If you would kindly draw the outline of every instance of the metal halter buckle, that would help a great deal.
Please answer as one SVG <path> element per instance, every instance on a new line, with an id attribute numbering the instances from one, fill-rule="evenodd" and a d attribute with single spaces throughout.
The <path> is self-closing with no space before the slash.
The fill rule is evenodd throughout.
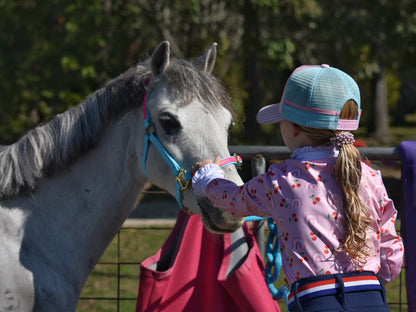
<path id="1" fill-rule="evenodd" d="M 181 187 L 180 189 L 181 191 L 185 190 L 189 187 L 190 183 L 190 180 L 187 180 L 185 176 L 186 170 L 182 169 L 180 169 L 180 171 L 178 175 L 176 177 L 176 182 L 179 183 L 180 187 Z"/>
<path id="2" fill-rule="evenodd" d="M 151 135 L 156 133 L 156 129 L 153 123 L 154 122 L 149 122 L 148 126 L 145 129 L 146 134 Z"/>
<path id="3" fill-rule="evenodd" d="M 237 169 L 241 169 L 242 167 L 243 162 L 241 157 L 239 156 L 238 156 L 235 152 L 233 156 L 236 158 L 237 164 L 235 165 Z"/>

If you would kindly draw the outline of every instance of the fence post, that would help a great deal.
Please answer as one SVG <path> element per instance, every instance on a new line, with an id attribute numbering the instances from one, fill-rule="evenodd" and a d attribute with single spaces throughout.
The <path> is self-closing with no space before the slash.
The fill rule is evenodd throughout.
<path id="1" fill-rule="evenodd" d="M 405 251 L 406 277 L 407 299 L 409 312 L 416 312 L 416 266 L 410 264 L 415 261 L 409 259 L 416 259 L 416 225 L 416 141 L 403 141 L 398 148 L 398 152 L 402 163 L 402 198 L 403 202 L 402 207 L 401 216 L 402 236 L 404 241 Z"/>
<path id="2" fill-rule="evenodd" d="M 266 159 L 260 154 L 258 154 L 253 156 L 251 160 L 251 166 L 252 176 L 254 177 L 258 175 L 263 174 L 266 170 Z M 262 219 L 261 221 L 254 221 L 256 224 L 256 240 L 263 258 L 264 258 L 265 252 L 264 229 L 265 223 Z"/>

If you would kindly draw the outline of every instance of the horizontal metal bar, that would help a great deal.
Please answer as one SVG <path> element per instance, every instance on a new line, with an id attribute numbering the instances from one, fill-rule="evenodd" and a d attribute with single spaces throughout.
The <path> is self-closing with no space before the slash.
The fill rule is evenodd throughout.
<path id="1" fill-rule="evenodd" d="M 118 301 L 127 300 L 125 301 L 129 300 L 130 301 L 137 300 L 137 296 L 136 298 L 130 297 L 81 297 L 78 299 L 83 300 L 103 300 L 101 301 L 108 300 Z"/>
<path id="2" fill-rule="evenodd" d="M 398 153 L 397 148 L 395 147 L 358 147 L 358 149 L 363 156 L 370 160 L 398 160 L 400 159 Z"/>
<path id="3" fill-rule="evenodd" d="M 289 149 L 285 146 L 248 146 L 230 145 L 229 148 L 231 154 L 236 153 L 244 159 L 251 159 L 254 155 L 260 154 L 264 156 L 267 160 L 276 159 L 285 159 L 290 157 L 291 153 Z M 363 156 L 367 159 L 372 160 L 399 160 L 399 156 L 396 147 L 358 147 L 358 149 Z"/>
<path id="4" fill-rule="evenodd" d="M 101 261 L 103 262 L 99 262 L 96 264 L 107 265 L 139 265 L 142 263 L 140 262 L 123 262 L 121 261 L 117 262 L 105 261 Z"/>

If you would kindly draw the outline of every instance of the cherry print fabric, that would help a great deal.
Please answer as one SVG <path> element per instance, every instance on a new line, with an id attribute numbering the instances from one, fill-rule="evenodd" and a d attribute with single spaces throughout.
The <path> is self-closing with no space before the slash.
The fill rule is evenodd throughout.
<path id="1" fill-rule="evenodd" d="M 277 223 L 282 251 L 283 266 L 287 278 L 290 284 L 301 278 L 325 274 L 332 274 L 359 271 L 371 271 L 377 273 L 383 282 L 392 281 L 400 272 L 403 260 L 403 244 L 401 238 L 396 234 L 395 223 L 397 212 L 392 201 L 388 196 L 379 171 L 375 170 L 363 163 L 360 197 L 368 207 L 373 223 L 372 229 L 368 232 L 372 255 L 364 266 L 352 262 L 345 253 L 336 251 L 345 236 L 342 205 L 343 196 L 335 176 L 336 151 L 331 147 L 305 147 L 295 151 L 293 155 L 296 159 L 290 159 L 278 164 L 271 165 L 267 172 L 239 186 L 230 181 L 219 178 L 211 180 L 205 189 L 206 194 L 216 207 L 220 207 L 239 217 L 251 216 L 272 217 Z M 204 171 L 210 171 L 208 166 Z M 202 169 L 200 175 L 204 174 Z"/>

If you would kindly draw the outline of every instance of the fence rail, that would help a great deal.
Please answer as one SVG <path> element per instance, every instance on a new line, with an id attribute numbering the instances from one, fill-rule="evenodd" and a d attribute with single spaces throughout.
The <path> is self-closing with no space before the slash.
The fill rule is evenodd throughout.
<path id="1" fill-rule="evenodd" d="M 161 229 L 169 232 L 173 225 L 175 220 L 157 220 L 155 223 L 148 219 L 147 222 L 143 220 L 136 222 L 132 220 L 127 220 L 125 224 L 115 239 L 116 248 L 115 255 L 115 259 L 109 261 L 104 259 L 97 264 L 102 266 L 111 265 L 116 266 L 115 272 L 117 289 L 115 295 L 107 295 L 101 296 L 93 294 L 89 295 L 82 295 L 79 301 L 102 301 L 109 300 L 115 302 L 114 308 L 109 311 L 130 311 L 137 297 L 137 287 L 132 291 L 133 295 L 125 296 L 121 295 L 121 289 L 124 282 L 120 276 L 122 266 L 131 266 L 137 270 L 137 274 L 132 278 L 138 283 L 138 269 L 141 261 L 123 260 L 121 255 L 122 251 L 121 234 L 127 230 L 138 230 L 136 231 L 149 230 L 160 231 Z M 238 146 L 232 145 L 229 152 L 239 154 L 245 161 L 245 163 L 251 163 L 251 171 L 254 176 L 264 171 L 267 161 L 287 159 L 290 155 L 290 151 L 286 147 L 280 146 Z M 367 147 L 363 148 L 358 148 L 362 155 L 369 160 L 374 161 L 380 161 L 383 169 L 384 162 L 387 162 L 389 167 L 393 166 L 396 172 L 400 173 L 397 179 L 401 179 L 401 167 L 399 154 L 396 147 Z M 398 292 L 394 302 L 389 302 L 393 311 L 408 311 L 408 304 L 406 300 L 406 289 L 404 279 L 404 274 L 401 273 L 399 286 L 393 290 Z M 386 185 L 390 195 L 390 188 L 394 188 L 396 201 L 400 202 L 401 194 L 397 194 L 400 190 L 397 189 L 397 182 L 393 181 L 390 185 Z M 259 246 L 263 246 L 264 238 L 260 235 L 258 238 Z M 130 309 L 123 309 L 123 302 L 130 302 Z M 396 203 L 396 207 L 401 213 L 402 207 Z M 163 226 L 153 226 L 159 222 L 164 222 Z M 78 311 L 83 311 L 80 304 Z M 160 195 L 156 191 L 156 197 Z M 149 195 L 154 198 L 155 194 Z M 162 246 L 156 246 L 157 249 Z M 407 271 L 405 266 L 404 271 Z"/>
<path id="2" fill-rule="evenodd" d="M 259 154 L 266 158 L 268 160 L 277 160 L 289 158 L 291 153 L 287 147 L 283 146 L 243 146 L 231 145 L 229 147 L 231 154 L 235 153 L 239 155 L 244 159 L 250 159 L 255 156 Z M 358 149 L 362 155 L 366 158 L 370 160 L 399 160 L 399 156 L 396 147 L 358 147 Z"/>

